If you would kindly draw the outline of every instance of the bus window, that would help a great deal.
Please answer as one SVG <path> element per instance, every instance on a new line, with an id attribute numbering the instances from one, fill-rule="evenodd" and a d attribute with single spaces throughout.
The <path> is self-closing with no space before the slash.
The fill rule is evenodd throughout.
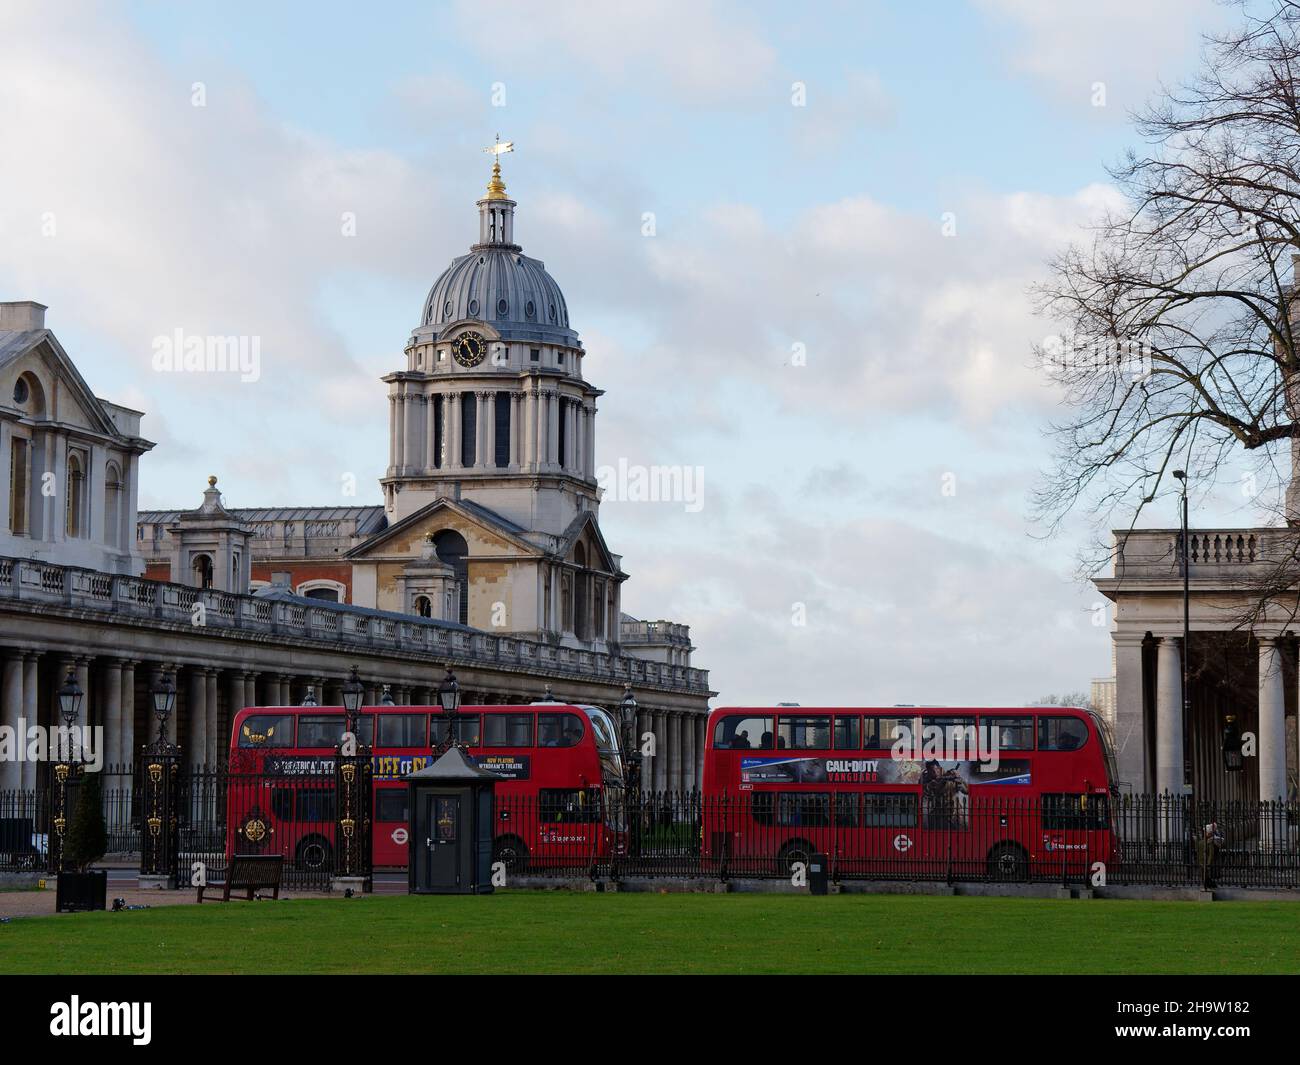
<path id="1" fill-rule="evenodd" d="M 863 825 L 867 827 L 915 827 L 917 820 L 917 795 L 908 793 L 876 793 L 862 795 L 863 805 Z"/>
<path id="2" fill-rule="evenodd" d="M 286 821 L 293 819 L 293 810 L 294 790 L 289 788 L 276 788 L 272 790 L 271 803 L 272 814 L 279 820 Z"/>
<path id="3" fill-rule="evenodd" d="M 837 825 L 848 827 L 857 827 L 859 823 L 858 812 L 858 805 L 859 794 L 852 792 L 840 792 L 835 794 L 835 818 Z"/>
<path id="4" fill-rule="evenodd" d="M 915 736 L 916 720 L 912 717 L 877 717 L 869 716 L 863 718 L 863 744 L 866 749 L 888 750 L 902 735 L 909 735 L 914 742 L 920 737 Z"/>
<path id="5" fill-rule="evenodd" d="M 997 717 L 982 719 L 982 725 L 989 730 L 989 744 L 999 751 L 1030 751 L 1034 749 L 1034 738 L 1033 719 L 1029 717 Z"/>
<path id="6" fill-rule="evenodd" d="M 538 747 L 576 747 L 581 741 L 584 731 L 582 721 L 577 715 L 570 713 L 540 713 L 538 717 Z"/>
<path id="7" fill-rule="evenodd" d="M 1081 749 L 1087 741 L 1087 727 L 1084 721 L 1074 717 L 1060 716 L 1044 716 L 1039 718 L 1038 749 L 1048 751 L 1073 751 Z"/>
<path id="8" fill-rule="evenodd" d="M 297 746 L 305 748 L 333 748 L 338 746 L 344 732 L 345 718 L 342 714 L 315 716 L 300 716 L 298 720 L 298 735 Z M 359 716 L 357 742 L 370 746 L 373 733 L 373 716 L 368 714 Z"/>
<path id="9" fill-rule="evenodd" d="M 239 733 L 238 744 L 241 748 L 263 747 L 268 748 L 285 748 L 294 746 L 292 715 L 252 715 L 245 719 Z"/>
<path id="10" fill-rule="evenodd" d="M 483 727 L 483 747 L 530 747 L 533 743 L 533 715 L 529 713 L 494 713 L 485 715 Z"/>
<path id="11" fill-rule="evenodd" d="M 538 789 L 538 814 L 540 822 L 549 823 L 597 823 L 600 819 L 599 793 L 589 789 Z"/>
<path id="12" fill-rule="evenodd" d="M 976 722 L 974 717 L 955 716 L 932 717 L 928 716 L 923 719 L 922 741 L 927 745 L 936 741 L 940 743 L 945 757 L 963 760 L 976 757 L 978 737 L 975 728 Z M 936 728 L 938 732 L 929 731 Z"/>
<path id="13" fill-rule="evenodd" d="M 408 789 L 403 786 L 375 789 L 375 820 L 382 822 L 408 822 Z"/>
<path id="14" fill-rule="evenodd" d="M 855 716 L 836 716 L 834 720 L 834 748 L 839 749 L 855 749 L 859 748 L 860 719 Z"/>
<path id="15" fill-rule="evenodd" d="M 777 810 L 778 824 L 784 827 L 830 827 L 830 794 L 809 792 L 779 792 L 778 797 Z"/>
<path id="16" fill-rule="evenodd" d="M 1046 794 L 1041 795 L 1042 825 L 1044 830 L 1089 829 L 1109 829 L 1108 804 L 1106 795 Z"/>
<path id="17" fill-rule="evenodd" d="M 744 717 L 733 715 L 721 719 L 715 728 L 714 748 L 731 750 L 744 749 L 773 749 L 773 717 Z"/>
<path id="18" fill-rule="evenodd" d="M 770 792 L 755 792 L 752 796 L 750 809 L 754 821 L 760 825 L 769 826 L 773 824 L 774 802 L 775 795 Z"/>
<path id="19" fill-rule="evenodd" d="M 455 738 L 457 742 L 473 747 L 480 746 L 480 719 L 478 714 L 456 714 Z M 430 718 L 430 746 L 437 746 L 444 742 L 447 734 L 446 718 L 435 715 Z"/>
<path id="20" fill-rule="evenodd" d="M 403 712 L 402 714 L 382 714 L 378 716 L 379 747 L 408 748 L 423 748 L 427 746 L 428 715 Z"/>
<path id="21" fill-rule="evenodd" d="M 827 716 L 808 716 L 790 717 L 782 716 L 779 721 L 778 736 L 778 747 L 784 749 L 829 749 L 830 745 L 831 718 Z"/>
<path id="22" fill-rule="evenodd" d="M 306 788 L 298 791 L 296 817 L 297 821 L 318 822 L 331 822 L 336 820 L 334 789 L 316 788 Z"/>

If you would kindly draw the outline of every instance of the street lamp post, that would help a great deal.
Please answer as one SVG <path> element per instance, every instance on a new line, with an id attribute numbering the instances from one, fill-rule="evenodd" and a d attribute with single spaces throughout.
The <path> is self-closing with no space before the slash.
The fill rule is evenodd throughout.
<path id="1" fill-rule="evenodd" d="M 1181 498 L 1181 558 L 1183 593 L 1183 633 L 1181 662 L 1182 718 L 1181 722 L 1184 786 L 1191 784 L 1191 767 L 1189 738 L 1190 714 L 1189 669 L 1190 647 L 1190 599 L 1189 582 L 1190 572 L 1188 498 L 1188 477 L 1184 470 L 1174 470 L 1173 475 L 1180 483 L 1182 491 Z"/>
<path id="2" fill-rule="evenodd" d="M 64 871 L 66 834 L 68 826 L 68 789 L 80 776 L 82 771 L 81 756 L 74 739 L 83 693 L 76 679 L 75 671 L 70 668 L 64 683 L 57 692 L 60 715 L 65 726 L 58 742 L 58 760 L 54 766 L 55 782 L 51 823 L 54 830 L 49 836 L 48 854 L 49 872 L 57 874 Z"/>
<path id="3" fill-rule="evenodd" d="M 629 835 L 628 852 L 631 857 L 639 856 L 641 824 L 641 783 L 642 759 L 637 731 L 638 704 L 632 692 L 631 683 L 626 683 L 624 689 L 624 695 L 620 704 L 620 710 L 623 735 L 623 752 L 625 768 L 625 794 L 627 827 Z"/>
<path id="4" fill-rule="evenodd" d="M 362 742 L 359 734 L 361 709 L 364 698 L 364 687 L 354 666 L 341 690 L 345 714 L 345 728 L 337 746 L 335 762 L 338 857 L 335 879 L 347 882 L 341 887 L 368 889 L 372 874 L 371 817 L 373 790 L 373 771 L 370 746 Z"/>
<path id="5" fill-rule="evenodd" d="M 179 844 L 178 790 L 179 784 L 180 748 L 167 739 L 167 723 L 175 707 L 176 690 L 173 675 L 165 671 L 159 673 L 150 692 L 151 708 L 157 721 L 157 736 L 143 748 L 142 777 L 137 783 L 137 790 L 143 797 L 142 808 L 140 881 L 146 887 L 146 880 L 157 886 L 177 887 Z"/>
<path id="6" fill-rule="evenodd" d="M 445 753 L 452 745 L 465 746 L 459 742 L 458 716 L 460 704 L 460 691 L 458 682 L 449 664 L 444 677 L 437 690 L 437 700 L 443 712 L 444 735 L 435 752 L 439 755 Z"/>

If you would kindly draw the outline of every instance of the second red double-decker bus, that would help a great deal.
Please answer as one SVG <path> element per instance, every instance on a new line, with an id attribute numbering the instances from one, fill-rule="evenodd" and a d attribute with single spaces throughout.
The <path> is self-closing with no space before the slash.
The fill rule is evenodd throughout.
<path id="1" fill-rule="evenodd" d="M 464 745 L 475 764 L 498 775 L 495 856 L 516 870 L 536 865 L 579 864 L 605 855 L 623 842 L 604 794 L 623 785 L 616 729 L 608 714 L 599 707 L 551 703 L 463 706 L 453 717 L 456 741 Z M 259 707 L 240 710 L 233 721 L 227 799 L 227 853 L 280 853 L 300 869 L 329 868 L 335 848 L 333 797 L 334 753 L 345 729 L 342 707 Z M 372 831 L 374 865 L 403 868 L 408 864 L 409 816 L 405 776 L 428 765 L 447 735 L 448 717 L 436 706 L 382 706 L 362 708 L 357 740 L 372 748 L 374 792 Z"/>
<path id="2" fill-rule="evenodd" d="M 1092 711 L 1070 708 L 774 708 L 718 708 L 710 714 L 703 770 L 705 804 L 702 845 L 706 859 L 729 862 L 736 871 L 758 864 L 780 868 L 823 852 L 843 871 L 903 876 L 942 873 L 1021 879 L 1063 871 L 1077 873 L 1095 861 L 1114 862 L 1117 848 L 1108 813 L 1113 773 L 1105 727 Z"/>

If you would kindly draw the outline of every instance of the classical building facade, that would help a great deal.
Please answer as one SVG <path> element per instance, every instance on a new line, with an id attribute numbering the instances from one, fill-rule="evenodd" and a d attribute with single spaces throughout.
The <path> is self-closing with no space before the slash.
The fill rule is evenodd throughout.
<path id="1" fill-rule="evenodd" d="M 1294 555 L 1297 532 L 1294 528 L 1191 530 L 1188 539 L 1190 645 L 1184 648 L 1181 532 L 1177 529 L 1117 531 L 1113 574 L 1094 583 L 1114 604 L 1115 707 L 1113 728 L 1120 783 L 1124 791 L 1186 793 L 1207 799 L 1271 800 L 1295 797 L 1300 754 L 1297 730 L 1297 660 L 1300 655 L 1300 623 L 1278 604 L 1261 605 L 1262 590 L 1277 571 L 1278 562 Z M 1225 730 L 1254 738 L 1241 772 L 1227 773 L 1223 757 Z M 1187 654 L 1187 715 L 1184 711 L 1183 674 Z"/>
<path id="2" fill-rule="evenodd" d="M 311 689 L 322 703 L 338 702 L 338 687 L 355 663 L 375 703 L 386 684 L 397 703 L 430 703 L 444 662 L 454 666 L 467 702 L 526 702 L 541 698 L 548 685 L 557 699 L 616 707 L 630 683 L 641 708 L 640 732 L 654 731 L 659 753 L 648 768 L 648 784 L 665 789 L 697 786 L 710 691 L 707 672 L 692 666 L 689 628 L 681 623 L 632 619 L 621 610 L 622 559 L 610 550 L 599 527 L 594 458 L 597 390 L 583 378 L 583 349 L 556 281 L 514 242 L 514 209 L 496 164 L 485 196 L 478 202 L 479 240 L 436 278 L 402 356 L 402 367 L 387 376 L 390 416 L 389 463 L 380 480 L 381 505 L 228 509 L 214 476 L 189 510 L 135 512 L 138 459 L 152 445 L 138 436 L 140 414 L 93 398 L 33 304 L 6 304 L 0 323 L 0 384 L 16 407 L 0 407 L 5 453 L 21 438 L 28 463 L 8 483 L 23 501 L 0 556 L 0 724 L 53 722 L 55 689 L 71 669 L 87 694 L 87 719 L 106 728 L 108 762 L 129 762 L 148 732 L 147 691 L 160 671 L 178 674 L 178 710 L 169 727 L 194 764 L 221 760 L 232 714 L 242 706 L 296 704 Z M 0 763 L 0 788 L 32 785 L 38 766 Z M 53 497 L 39 496 L 31 487 L 49 467 L 55 472 Z M 58 477 L 75 459 L 83 480 Z"/>
<path id="3" fill-rule="evenodd" d="M 94 396 L 54 333 L 45 327 L 45 306 L 31 301 L 0 303 L 0 507 L 0 555 L 35 558 L 112 573 L 140 574 L 144 565 L 134 549 L 134 529 L 138 492 L 139 458 L 154 446 L 140 436 L 141 413 Z"/>

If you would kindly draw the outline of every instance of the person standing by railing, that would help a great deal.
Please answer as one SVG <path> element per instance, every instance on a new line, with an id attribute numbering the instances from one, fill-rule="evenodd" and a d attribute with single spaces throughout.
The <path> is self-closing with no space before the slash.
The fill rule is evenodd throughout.
<path id="1" fill-rule="evenodd" d="M 1225 841 L 1217 821 L 1212 821 L 1203 826 L 1196 844 L 1197 856 L 1201 874 L 1202 887 L 1206 890 L 1212 890 L 1216 887 L 1215 874 L 1219 852 Z"/>

